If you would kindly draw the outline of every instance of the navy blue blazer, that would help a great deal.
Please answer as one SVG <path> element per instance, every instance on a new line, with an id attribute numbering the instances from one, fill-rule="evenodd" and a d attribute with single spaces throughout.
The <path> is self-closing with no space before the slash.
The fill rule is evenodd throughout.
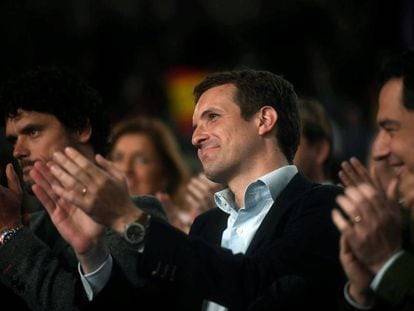
<path id="1" fill-rule="evenodd" d="M 335 310 L 337 292 L 344 283 L 344 276 L 339 259 L 339 233 L 331 220 L 331 210 L 336 206 L 335 198 L 343 189 L 333 185 L 323 185 L 312 183 L 302 173 L 297 173 L 278 197 L 258 229 L 245 254 L 234 254 L 229 250 L 220 247 L 222 232 L 226 227 L 228 215 L 218 209 L 212 209 L 196 218 L 188 237 L 164 222 L 153 217 L 145 239 L 145 249 L 139 268 L 142 274 L 151 279 L 164 280 L 188 292 L 186 296 L 197 297 L 199 303 L 204 299 L 213 300 L 233 310 L 260 310 L 275 309 L 280 310 L 304 306 Z"/>

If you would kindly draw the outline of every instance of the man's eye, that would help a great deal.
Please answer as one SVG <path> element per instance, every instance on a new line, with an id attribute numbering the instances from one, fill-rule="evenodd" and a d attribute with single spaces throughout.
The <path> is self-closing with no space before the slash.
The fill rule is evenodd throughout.
<path id="1" fill-rule="evenodd" d="M 34 130 L 30 130 L 29 134 L 31 137 L 35 137 L 38 136 L 39 132 L 39 130 L 33 129 Z"/>
<path id="2" fill-rule="evenodd" d="M 389 134 L 391 135 L 392 134 L 396 132 L 398 130 L 394 128 L 385 128 L 385 131 Z"/>
<path id="3" fill-rule="evenodd" d="M 219 115 L 215 113 L 210 113 L 209 116 L 210 121 L 212 119 L 213 119 L 217 118 Z"/>

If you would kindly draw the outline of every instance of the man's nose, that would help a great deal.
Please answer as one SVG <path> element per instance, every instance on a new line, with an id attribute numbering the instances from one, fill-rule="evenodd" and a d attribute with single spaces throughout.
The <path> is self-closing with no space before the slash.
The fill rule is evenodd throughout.
<path id="1" fill-rule="evenodd" d="M 192 145 L 198 148 L 203 141 L 207 139 L 208 135 L 205 130 L 204 130 L 200 127 L 198 127 L 194 129 L 192 137 Z"/>
<path id="2" fill-rule="evenodd" d="M 27 142 L 24 138 L 18 138 L 15 143 L 13 147 L 13 156 L 17 159 L 23 158 L 28 156 L 30 153 L 30 151 Z"/>
<path id="3" fill-rule="evenodd" d="M 389 156 L 390 152 L 390 136 L 386 133 L 384 131 L 380 131 L 373 141 L 372 150 L 372 158 L 375 160 L 380 160 L 384 159 Z"/>

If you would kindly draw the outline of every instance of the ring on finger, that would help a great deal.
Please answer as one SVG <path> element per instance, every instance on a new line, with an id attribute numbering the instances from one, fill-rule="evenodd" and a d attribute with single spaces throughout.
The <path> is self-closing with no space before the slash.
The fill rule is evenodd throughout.
<path id="1" fill-rule="evenodd" d="M 362 219 L 361 215 L 357 215 L 353 217 L 353 223 L 356 224 L 361 222 L 362 220 Z"/>

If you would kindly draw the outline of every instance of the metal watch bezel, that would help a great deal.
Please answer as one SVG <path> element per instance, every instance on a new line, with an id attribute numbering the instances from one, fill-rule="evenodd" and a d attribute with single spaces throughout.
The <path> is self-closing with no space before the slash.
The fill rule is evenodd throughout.
<path id="1" fill-rule="evenodd" d="M 141 243 L 144 239 L 146 230 L 144 225 L 138 222 L 132 222 L 134 223 L 127 224 L 125 229 L 124 236 L 125 240 L 130 243 L 133 244 L 137 244 Z"/>

